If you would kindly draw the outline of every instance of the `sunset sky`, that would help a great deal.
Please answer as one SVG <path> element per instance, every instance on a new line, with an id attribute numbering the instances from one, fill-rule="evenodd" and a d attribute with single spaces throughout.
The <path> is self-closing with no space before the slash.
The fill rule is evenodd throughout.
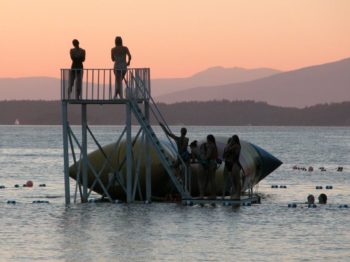
<path id="1" fill-rule="evenodd" d="M 87 53 L 85 68 L 111 68 L 110 50 L 114 45 L 114 37 L 121 34 L 125 45 L 129 47 L 133 58 L 131 67 L 151 67 L 152 78 L 169 77 L 185 77 L 204 69 L 214 66 L 255 68 L 266 67 L 283 70 L 289 70 L 316 64 L 324 63 L 350 57 L 350 0 L 175 0 L 127 0 L 123 1 L 115 0 L 62 0 L 58 1 L 48 0 L 0 0 L 0 7 L 0 77 L 47 76 L 59 77 L 59 69 L 70 67 L 69 49 L 73 38 L 77 38 Z"/>

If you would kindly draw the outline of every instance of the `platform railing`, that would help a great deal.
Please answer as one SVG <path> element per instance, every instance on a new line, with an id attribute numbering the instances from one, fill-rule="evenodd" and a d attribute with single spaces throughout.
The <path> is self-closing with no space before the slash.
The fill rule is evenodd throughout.
<path id="1" fill-rule="evenodd" d="M 123 80 L 121 92 L 122 96 L 115 97 L 117 84 L 116 74 L 124 73 L 113 69 L 61 69 L 61 101 L 70 101 L 74 102 L 81 101 L 94 101 L 98 102 L 119 100 L 122 99 L 127 99 L 126 94 L 132 94 L 134 99 L 149 99 L 150 93 L 150 68 L 130 68 L 126 70 Z M 135 75 L 138 79 L 142 79 L 143 84 L 140 92 L 140 88 L 139 84 L 135 83 Z M 132 89 L 126 92 L 126 88 Z"/>
<path id="2" fill-rule="evenodd" d="M 149 100 L 151 105 L 150 107 L 150 111 L 152 115 L 157 123 L 163 123 L 164 127 L 168 130 L 169 133 L 173 133 L 172 132 L 165 119 L 163 115 L 157 105 L 157 104 L 151 96 L 148 89 L 142 88 L 143 86 L 148 85 L 140 75 L 134 74 L 130 71 L 131 82 L 135 85 L 130 89 L 137 94 L 141 93 L 141 97 L 147 97 Z M 191 182 L 192 184 L 191 174 L 190 170 L 180 154 L 179 154 L 177 149 L 175 145 L 169 135 L 165 132 L 165 136 L 167 140 L 171 146 L 174 152 L 176 152 L 176 157 L 179 162 L 181 170 L 181 174 L 183 181 L 183 190 L 187 191 L 191 196 Z M 134 93 L 131 97 L 135 97 Z"/>

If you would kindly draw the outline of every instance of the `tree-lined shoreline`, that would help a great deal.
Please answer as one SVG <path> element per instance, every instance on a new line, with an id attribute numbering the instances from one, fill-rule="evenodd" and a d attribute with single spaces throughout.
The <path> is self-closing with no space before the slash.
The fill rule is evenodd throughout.
<path id="1" fill-rule="evenodd" d="M 323 104 L 302 108 L 295 108 L 274 106 L 263 102 L 245 101 L 231 101 L 223 100 L 221 101 L 195 102 L 185 102 L 170 104 L 159 103 L 158 107 L 169 124 L 174 125 L 206 125 L 229 126 L 247 125 L 264 126 L 350 126 L 350 102 Z M 0 101 L 0 125 L 9 125 L 13 124 L 17 118 L 22 125 L 57 125 L 61 124 L 61 101 L 15 101 Z M 96 125 L 118 125 L 124 123 L 125 113 L 125 106 L 107 105 L 102 106 L 98 105 L 88 105 L 88 117 L 89 124 Z M 80 124 L 80 107 L 76 105 L 69 106 L 70 116 L 69 120 L 71 124 Z"/>

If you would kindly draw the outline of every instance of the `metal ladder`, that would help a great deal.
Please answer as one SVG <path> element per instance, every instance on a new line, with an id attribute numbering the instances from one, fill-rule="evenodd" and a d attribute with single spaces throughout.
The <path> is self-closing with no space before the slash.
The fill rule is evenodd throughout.
<path id="1" fill-rule="evenodd" d="M 167 156 L 166 152 L 162 146 L 151 126 L 142 112 L 136 101 L 131 99 L 130 101 L 131 109 L 135 116 L 141 126 L 154 147 L 157 153 L 162 164 L 170 178 L 173 184 L 181 195 L 182 198 L 190 198 L 190 195 L 183 182 L 182 182 L 174 175 L 172 159 Z"/>
<path id="2" fill-rule="evenodd" d="M 190 185 L 188 177 L 188 169 L 186 165 L 179 154 L 168 136 L 166 135 L 173 148 L 177 155 L 177 157 L 180 161 L 180 165 L 184 168 L 184 181 L 181 181 L 175 176 L 174 171 L 172 159 L 167 155 L 165 151 L 147 119 L 138 105 L 137 97 L 133 97 L 132 90 L 125 80 L 129 92 L 129 96 L 128 98 L 130 105 L 131 110 L 134 114 L 138 122 L 153 145 L 162 164 L 176 189 L 180 194 L 183 199 L 187 199 L 191 198 L 190 189 L 191 185 Z M 139 81 L 136 76 L 132 75 L 133 89 L 137 91 L 138 94 L 142 94 L 142 97 L 151 101 L 151 105 L 150 107 L 152 114 L 159 123 L 159 117 L 166 126 L 169 129 L 163 117 L 156 104 L 150 95 L 148 90 L 140 87 L 145 85 Z"/>

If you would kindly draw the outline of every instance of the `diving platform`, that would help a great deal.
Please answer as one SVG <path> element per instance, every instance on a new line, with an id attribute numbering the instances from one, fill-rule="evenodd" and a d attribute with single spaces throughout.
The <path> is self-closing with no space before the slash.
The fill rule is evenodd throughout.
<path id="1" fill-rule="evenodd" d="M 240 200 L 199 198 L 193 197 L 200 195 L 197 188 L 202 165 L 185 163 L 178 153 L 176 144 L 168 134 L 172 133 L 151 94 L 150 68 L 131 68 L 126 70 L 122 83 L 121 97 L 115 97 L 117 84 L 113 69 L 83 69 L 79 70 L 61 69 L 61 92 L 63 143 L 65 202 L 68 206 L 72 199 L 75 204 L 79 199 L 83 203 L 89 202 L 92 192 L 98 193 L 103 199 L 113 203 L 118 199 L 127 203 L 134 203 L 138 202 L 150 203 L 156 199 L 175 199 L 185 205 L 204 204 L 231 205 L 248 205 L 260 202 L 260 197 L 253 194 L 253 186 L 283 163 L 261 148 L 245 141 L 241 141 L 242 186 L 243 191 L 250 191 L 249 195 L 243 196 Z M 124 111 L 123 123 L 121 131 L 116 132 L 115 140 L 107 145 L 102 146 L 89 123 L 89 114 L 88 107 L 97 105 L 121 107 Z M 70 124 L 70 106 L 80 107 L 81 113 L 80 125 L 73 128 Z M 156 123 L 164 123 L 164 129 L 160 140 L 152 125 L 151 120 Z M 217 138 L 216 141 L 221 157 L 228 138 Z M 76 181 L 74 187 L 70 185 L 70 177 Z M 223 175 L 223 167 L 216 172 Z"/>
<path id="2" fill-rule="evenodd" d="M 73 104 L 125 104 L 129 102 L 131 98 L 138 101 L 139 103 L 150 100 L 151 91 L 150 86 L 150 68 L 131 68 L 126 70 L 121 89 L 121 93 L 122 97 L 115 97 L 116 84 L 117 85 L 114 73 L 114 69 L 61 69 L 61 101 Z"/>
<path id="3" fill-rule="evenodd" d="M 190 189 L 190 180 L 188 168 L 177 153 L 174 157 L 180 159 L 181 179 L 176 175 L 173 165 L 173 158 L 169 157 L 169 153 L 165 150 L 153 129 L 150 122 L 151 117 L 158 123 L 162 122 L 169 131 L 170 129 L 151 95 L 150 68 L 130 68 L 126 70 L 121 85 L 121 96 L 116 98 L 116 87 L 120 85 L 117 81 L 113 69 L 61 69 L 61 94 L 64 162 L 65 200 L 66 205 L 71 203 L 70 180 L 71 174 L 74 173 L 76 182 L 73 197 L 75 203 L 79 195 L 82 203 L 88 202 L 91 192 L 98 189 L 102 196 L 112 202 L 114 201 L 111 191 L 112 184 L 118 184 L 122 190 L 127 203 L 134 202 L 138 199 L 142 199 L 146 202 L 151 202 L 152 195 L 151 156 L 151 149 L 155 151 L 161 163 L 173 186 L 182 198 L 191 198 Z M 87 108 L 91 105 L 113 105 L 125 107 L 125 122 L 123 131 L 118 137 L 113 150 L 107 152 L 97 139 L 89 125 Z M 69 105 L 81 105 L 81 134 L 75 134 L 69 123 Z M 103 158 L 101 166 L 97 167 L 89 157 L 87 149 L 95 147 Z M 115 153 L 124 140 L 125 142 L 125 155 L 122 160 L 118 161 L 113 160 Z M 172 152 L 178 152 L 174 144 L 166 133 L 164 133 L 169 145 L 173 147 Z M 138 130 L 136 137 L 132 137 L 132 127 Z M 138 144 L 142 144 L 142 152 L 136 152 Z M 141 178 L 141 173 L 145 175 L 144 183 L 140 182 Z M 136 120 L 138 126 L 132 125 L 132 118 Z M 108 172 L 108 182 L 102 175 Z M 144 161 L 144 165 L 139 164 Z"/>

